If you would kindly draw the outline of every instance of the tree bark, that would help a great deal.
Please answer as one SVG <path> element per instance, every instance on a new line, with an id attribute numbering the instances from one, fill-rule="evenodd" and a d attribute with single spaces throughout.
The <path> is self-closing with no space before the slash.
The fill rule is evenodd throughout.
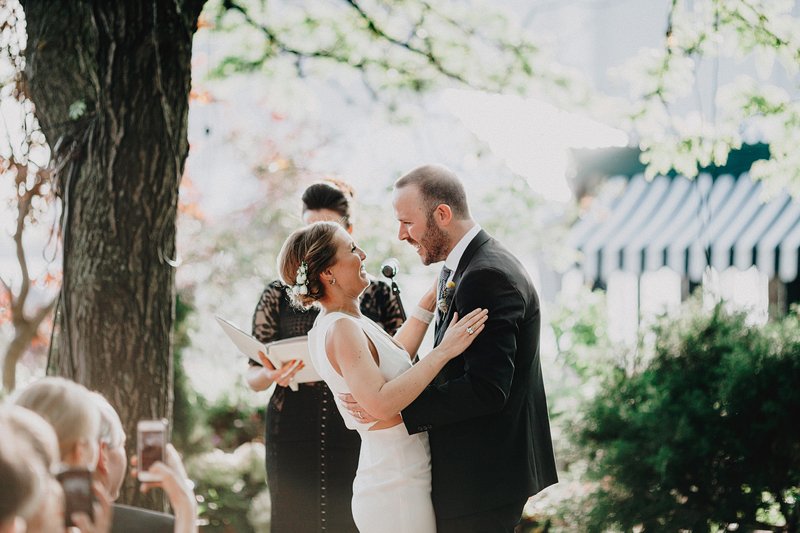
<path id="1" fill-rule="evenodd" d="M 64 252 L 63 283 L 48 373 L 69 377 L 105 395 L 118 410 L 127 434 L 129 454 L 134 452 L 137 420 L 171 417 L 172 389 L 172 357 L 171 334 L 174 317 L 174 270 L 170 260 L 175 254 L 175 226 L 179 184 L 188 150 L 187 126 L 192 38 L 204 0 L 92 2 L 85 0 L 23 0 L 28 35 L 26 78 L 36 113 L 52 151 L 63 206 L 62 227 Z M 122 498 L 129 503 L 137 499 L 134 483 L 126 483 Z"/>

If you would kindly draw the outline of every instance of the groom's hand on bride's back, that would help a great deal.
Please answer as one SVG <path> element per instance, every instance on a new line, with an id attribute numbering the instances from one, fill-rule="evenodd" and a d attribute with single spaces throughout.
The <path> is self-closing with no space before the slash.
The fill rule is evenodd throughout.
<path id="1" fill-rule="evenodd" d="M 363 423 L 371 423 L 376 422 L 379 420 L 371 415 L 358 404 L 352 395 L 348 393 L 339 393 L 337 395 L 348 412 L 359 421 Z"/>

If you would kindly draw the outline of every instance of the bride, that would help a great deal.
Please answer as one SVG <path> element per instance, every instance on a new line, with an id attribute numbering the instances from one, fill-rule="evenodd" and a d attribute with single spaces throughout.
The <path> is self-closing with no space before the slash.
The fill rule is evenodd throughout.
<path id="1" fill-rule="evenodd" d="M 359 296 L 370 283 L 363 263 L 366 256 L 342 227 L 330 222 L 320 222 L 294 232 L 283 245 L 278 261 L 279 271 L 295 303 L 306 308 L 316 302 L 322 310 L 308 336 L 312 363 L 337 398 L 337 406 L 348 428 L 358 431 L 362 441 L 358 467 L 353 486 L 352 513 L 360 532 L 435 532 L 435 521 L 431 498 L 430 452 L 427 433 L 409 435 L 398 413 L 418 396 L 449 360 L 461 354 L 483 329 L 488 311 L 477 309 L 460 319 L 455 315 L 441 343 L 416 364 L 411 364 L 433 315 L 436 292 L 432 289 L 423 296 L 417 309 L 392 338 L 380 327 L 360 313 Z M 337 397 L 342 393 L 350 393 L 366 412 L 352 416 Z"/>

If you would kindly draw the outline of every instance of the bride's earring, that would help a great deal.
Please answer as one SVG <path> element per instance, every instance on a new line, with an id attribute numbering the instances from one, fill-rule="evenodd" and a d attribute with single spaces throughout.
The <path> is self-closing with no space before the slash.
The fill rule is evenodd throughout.
<path id="1" fill-rule="evenodd" d="M 334 285 L 336 283 L 336 279 L 335 278 L 331 278 L 329 281 L 330 286 L 331 285 Z"/>

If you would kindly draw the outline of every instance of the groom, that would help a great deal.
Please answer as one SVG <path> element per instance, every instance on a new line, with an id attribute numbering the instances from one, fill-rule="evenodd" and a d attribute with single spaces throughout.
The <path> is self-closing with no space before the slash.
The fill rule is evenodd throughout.
<path id="1" fill-rule="evenodd" d="M 395 182 L 392 202 L 399 225 L 398 237 L 415 247 L 424 265 L 444 261 L 437 297 L 435 342 L 438 346 L 456 310 L 460 317 L 478 307 L 490 310 L 485 329 L 461 357 L 451 360 L 426 390 L 401 413 L 410 434 L 428 431 L 432 458 L 432 496 L 439 532 L 511 532 L 519 521 L 527 498 L 557 481 L 539 353 L 540 315 L 538 296 L 524 266 L 507 249 L 481 229 L 470 217 L 464 186 L 452 171 L 441 166 L 427 165 L 413 170 Z"/>

